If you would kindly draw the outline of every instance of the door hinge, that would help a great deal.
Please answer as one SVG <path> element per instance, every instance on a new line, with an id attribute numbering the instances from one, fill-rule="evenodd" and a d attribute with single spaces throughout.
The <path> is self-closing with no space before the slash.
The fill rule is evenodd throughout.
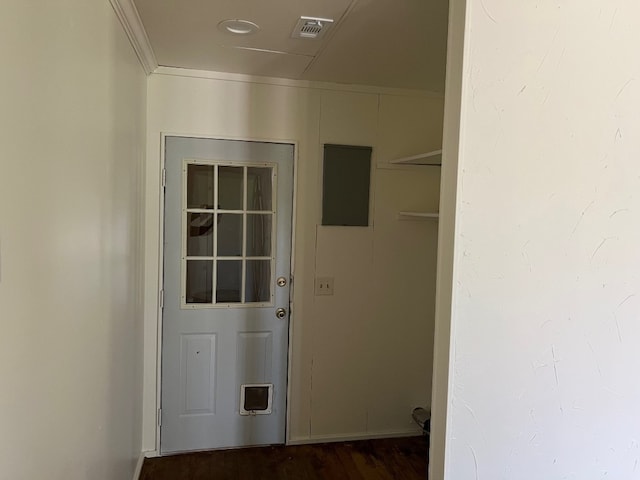
<path id="1" fill-rule="evenodd" d="M 161 185 L 164 189 L 166 186 L 166 168 L 163 168 L 161 174 Z"/>
<path id="2" fill-rule="evenodd" d="M 160 309 L 163 309 L 164 307 L 164 291 L 162 288 L 159 293 L 159 301 Z"/>
<path id="3" fill-rule="evenodd" d="M 157 422 L 158 426 L 161 426 L 162 424 L 162 410 L 160 409 L 158 409 L 157 414 Z"/>

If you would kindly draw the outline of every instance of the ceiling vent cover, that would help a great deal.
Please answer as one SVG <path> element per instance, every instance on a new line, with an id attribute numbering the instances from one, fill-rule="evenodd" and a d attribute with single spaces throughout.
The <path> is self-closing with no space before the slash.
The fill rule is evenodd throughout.
<path id="1" fill-rule="evenodd" d="M 301 16 L 297 23 L 292 34 L 292 38 L 315 39 L 321 39 L 334 21 L 331 19 Z"/>

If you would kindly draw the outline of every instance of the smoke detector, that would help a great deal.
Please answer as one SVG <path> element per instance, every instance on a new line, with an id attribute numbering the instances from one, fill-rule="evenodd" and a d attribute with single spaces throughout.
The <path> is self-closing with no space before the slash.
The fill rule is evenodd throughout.
<path id="1" fill-rule="evenodd" d="M 323 37 L 326 32 L 333 23 L 332 19 L 321 18 L 313 17 L 301 16 L 294 29 L 292 34 L 292 38 L 313 39 L 319 39 Z"/>

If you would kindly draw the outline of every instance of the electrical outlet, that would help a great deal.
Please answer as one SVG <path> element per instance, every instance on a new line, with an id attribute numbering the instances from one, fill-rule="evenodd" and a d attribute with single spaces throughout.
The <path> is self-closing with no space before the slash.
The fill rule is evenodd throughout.
<path id="1" fill-rule="evenodd" d="M 334 283 L 334 277 L 317 277 L 315 283 L 315 295 L 333 295 Z"/>

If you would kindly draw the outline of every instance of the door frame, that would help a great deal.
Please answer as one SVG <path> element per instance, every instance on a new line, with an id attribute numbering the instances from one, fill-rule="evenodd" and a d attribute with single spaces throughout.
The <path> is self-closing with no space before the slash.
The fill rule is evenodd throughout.
<path id="1" fill-rule="evenodd" d="M 290 414 L 291 374 L 292 342 L 293 338 L 292 330 L 295 314 L 295 306 L 293 300 L 295 273 L 297 210 L 298 172 L 298 163 L 299 141 L 295 140 L 207 134 L 196 134 L 161 132 L 160 139 L 160 169 L 158 173 L 158 179 L 160 183 L 159 208 L 159 241 L 157 290 L 158 294 L 157 313 L 156 366 L 156 411 L 159 412 L 161 408 L 162 378 L 162 351 L 163 313 L 161 293 L 163 289 L 164 267 L 164 237 L 165 215 L 165 189 L 163 185 L 165 178 L 165 145 L 167 137 L 176 137 L 202 139 L 231 140 L 253 142 L 265 142 L 294 145 L 293 165 L 292 217 L 291 230 L 291 241 L 290 276 L 291 280 L 289 294 L 289 322 L 288 326 L 286 388 L 285 437 L 285 444 L 288 445 L 290 441 Z M 161 425 L 159 415 L 156 419 L 156 455 L 160 457 Z"/>

